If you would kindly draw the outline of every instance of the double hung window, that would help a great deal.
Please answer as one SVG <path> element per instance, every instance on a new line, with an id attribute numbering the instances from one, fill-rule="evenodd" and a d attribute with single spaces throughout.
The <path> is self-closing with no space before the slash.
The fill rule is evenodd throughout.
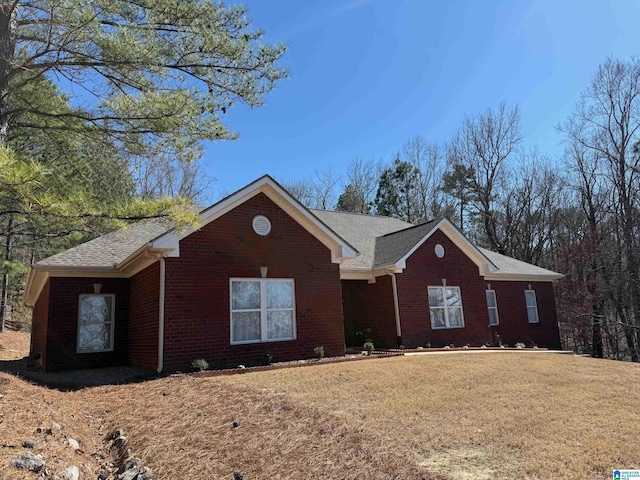
<path id="1" fill-rule="evenodd" d="M 461 297 L 460 287 L 428 287 L 428 294 L 431 322 L 432 329 L 460 328 L 464 327 L 464 321 Z"/>
<path id="2" fill-rule="evenodd" d="M 527 312 L 528 322 L 531 323 L 539 323 L 538 309 L 537 304 L 536 294 L 534 290 L 525 290 L 525 299 Z"/>
<path id="3" fill-rule="evenodd" d="M 491 326 L 495 326 L 499 325 L 499 319 L 497 303 L 496 294 L 495 290 L 486 290 L 486 299 L 488 311 L 489 319 L 489 323 Z"/>
<path id="4" fill-rule="evenodd" d="M 231 344 L 237 344 L 291 340 L 295 339 L 295 302 L 294 283 L 292 279 L 230 279 L 231 328 Z"/>

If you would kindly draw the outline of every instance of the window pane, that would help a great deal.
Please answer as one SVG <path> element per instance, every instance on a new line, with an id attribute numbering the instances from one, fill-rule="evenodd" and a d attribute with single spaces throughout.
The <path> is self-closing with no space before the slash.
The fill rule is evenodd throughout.
<path id="1" fill-rule="evenodd" d="M 457 287 L 455 288 L 445 288 L 446 304 L 448 306 L 461 306 L 460 295 L 460 291 Z"/>
<path id="2" fill-rule="evenodd" d="M 261 338 L 260 325 L 260 311 L 256 312 L 232 312 L 232 341 L 236 342 L 260 340 Z"/>
<path id="3" fill-rule="evenodd" d="M 429 305 L 432 307 L 444 306 L 443 295 L 443 291 L 441 288 L 433 287 L 429 287 L 428 289 Z"/>
<path id="4" fill-rule="evenodd" d="M 493 308 L 489 308 L 488 312 L 489 314 L 489 321 L 490 325 L 498 325 L 498 316 L 497 309 Z"/>
<path id="5" fill-rule="evenodd" d="M 237 310 L 260 309 L 260 281 L 232 281 L 232 310 Z"/>
<path id="6" fill-rule="evenodd" d="M 528 319 L 529 323 L 538 323 L 538 319 L 537 308 L 535 307 L 528 307 L 527 310 Z"/>
<path id="7" fill-rule="evenodd" d="M 459 307 L 455 307 L 451 308 L 447 308 L 448 312 L 449 326 L 452 327 L 459 327 L 463 325 L 462 320 L 462 309 Z"/>
<path id="8" fill-rule="evenodd" d="M 81 352 L 85 352 L 106 350 L 110 349 L 110 337 L 111 327 L 110 323 L 95 323 L 97 324 L 80 325 L 78 332 L 78 350 Z"/>
<path id="9" fill-rule="evenodd" d="M 496 306 L 496 298 L 495 291 L 486 291 L 486 296 L 487 306 L 490 308 L 495 308 Z"/>
<path id="10" fill-rule="evenodd" d="M 435 328 L 446 327 L 444 313 L 444 309 L 438 308 L 430 308 L 431 322 L 432 320 L 432 327 Z"/>
<path id="11" fill-rule="evenodd" d="M 536 301 L 535 292 L 533 291 L 525 291 L 526 306 L 528 307 L 532 307 L 536 306 Z"/>
<path id="12" fill-rule="evenodd" d="M 102 323 L 110 321 L 110 306 L 112 297 L 96 296 L 85 296 L 80 299 L 79 313 L 80 325 Z"/>
<path id="13" fill-rule="evenodd" d="M 288 339 L 293 338 L 293 312 L 290 310 L 267 311 L 267 331 L 268 339 Z"/>
<path id="14" fill-rule="evenodd" d="M 273 281 L 269 280 L 266 285 L 267 293 L 267 309 L 280 309 L 293 308 L 293 284 L 289 281 Z"/>

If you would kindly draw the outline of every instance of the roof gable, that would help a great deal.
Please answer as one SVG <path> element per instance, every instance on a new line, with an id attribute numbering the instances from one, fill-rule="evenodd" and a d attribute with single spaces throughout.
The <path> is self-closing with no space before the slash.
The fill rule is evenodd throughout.
<path id="1" fill-rule="evenodd" d="M 251 198 L 261 193 L 265 195 L 310 233 L 331 250 L 333 263 L 339 263 L 346 259 L 356 257 L 358 251 L 343 238 L 292 196 L 271 177 L 266 175 L 248 185 L 201 212 L 200 216 L 201 224 L 196 228 L 186 228 L 180 231 L 172 230 L 163 233 L 150 241 L 149 247 L 167 251 L 167 256 L 179 256 L 179 241 L 220 217 Z"/>

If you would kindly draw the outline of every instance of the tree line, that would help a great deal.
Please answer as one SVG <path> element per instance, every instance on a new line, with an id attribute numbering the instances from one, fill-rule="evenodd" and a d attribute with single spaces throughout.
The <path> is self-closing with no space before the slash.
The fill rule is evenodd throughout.
<path id="1" fill-rule="evenodd" d="M 407 141 L 390 161 L 353 159 L 342 177 L 330 170 L 318 171 L 310 178 L 284 184 L 303 203 L 311 208 L 328 209 L 364 214 L 389 215 L 415 224 L 439 217 L 448 217 L 472 242 L 502 254 L 557 271 L 566 276 L 555 285 L 563 347 L 594 356 L 639 361 L 640 291 L 640 60 L 633 58 L 627 61 L 609 58 L 598 67 L 569 116 L 555 126 L 565 145 L 562 155 L 549 157 L 524 141 L 519 107 L 502 103 L 481 113 L 467 116 L 448 143 L 439 146 L 418 135 Z"/>

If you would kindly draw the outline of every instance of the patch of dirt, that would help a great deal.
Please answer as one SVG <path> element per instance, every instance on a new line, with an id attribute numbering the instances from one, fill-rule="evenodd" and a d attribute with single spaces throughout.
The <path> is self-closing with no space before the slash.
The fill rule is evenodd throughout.
<path id="1" fill-rule="evenodd" d="M 448 475 L 459 480 L 491 480 L 496 478 L 497 470 L 490 466 L 491 460 L 487 452 L 480 448 L 467 447 L 463 448 L 450 449 L 442 452 L 434 452 L 418 464 L 435 473 Z"/>
<path id="2" fill-rule="evenodd" d="M 30 333 L 19 331 L 6 330 L 0 334 L 0 361 L 8 361 L 21 359 L 28 355 L 30 344 Z"/>

